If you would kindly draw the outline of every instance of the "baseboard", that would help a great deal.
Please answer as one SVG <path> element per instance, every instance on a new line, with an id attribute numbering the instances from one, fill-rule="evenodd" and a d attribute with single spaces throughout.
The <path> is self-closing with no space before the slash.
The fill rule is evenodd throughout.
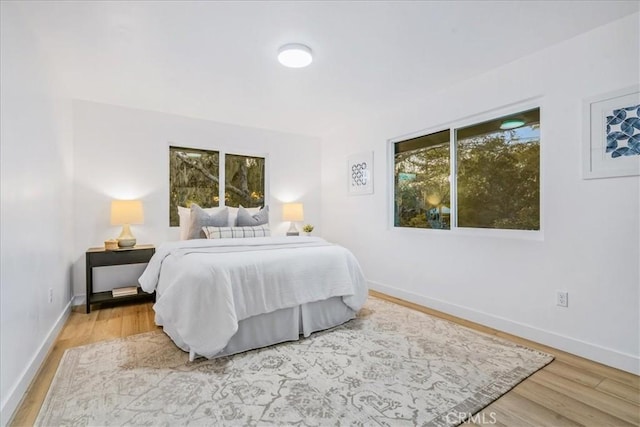
<path id="1" fill-rule="evenodd" d="M 70 300 L 50 330 L 45 339 L 20 376 L 16 385 L 11 389 L 6 397 L 3 401 L 0 411 L 0 426 L 6 426 L 9 422 L 13 414 L 18 407 L 24 395 L 45 359 L 71 312 L 72 301 Z"/>
<path id="2" fill-rule="evenodd" d="M 86 296 L 85 294 L 81 294 L 79 295 L 74 295 L 71 302 L 72 306 L 83 305 L 85 304 L 86 300 Z"/>
<path id="3" fill-rule="evenodd" d="M 640 376 L 640 358 L 636 356 L 587 342 L 546 330 L 541 329 L 505 318 L 444 301 L 427 297 L 372 281 L 368 281 L 369 287 L 373 290 L 398 298 L 477 323 L 542 344 L 591 360 L 635 374 Z"/>

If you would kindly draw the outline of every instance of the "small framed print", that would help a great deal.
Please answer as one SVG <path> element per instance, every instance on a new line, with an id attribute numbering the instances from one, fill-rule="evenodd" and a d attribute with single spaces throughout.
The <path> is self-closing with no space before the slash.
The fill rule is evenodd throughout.
<path id="1" fill-rule="evenodd" d="M 373 194 L 373 151 L 352 155 L 348 157 L 348 195 L 356 195 Z"/>
<path id="2" fill-rule="evenodd" d="M 640 175 L 640 86 L 636 85 L 623 89 L 605 94 L 585 100 L 583 106 L 584 111 L 583 172 L 583 178 L 588 179 L 632 176 Z"/>

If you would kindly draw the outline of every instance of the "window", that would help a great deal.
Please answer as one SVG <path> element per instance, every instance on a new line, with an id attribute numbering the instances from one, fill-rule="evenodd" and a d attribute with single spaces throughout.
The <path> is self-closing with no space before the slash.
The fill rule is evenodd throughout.
<path id="1" fill-rule="evenodd" d="M 179 220 L 177 206 L 190 206 L 193 202 L 205 208 L 221 206 L 236 206 L 254 207 L 263 206 L 265 198 L 265 158 L 222 153 L 217 151 L 213 151 L 170 146 L 169 173 L 170 196 L 169 205 L 169 218 L 170 226 L 179 226 Z M 220 161 L 224 161 L 225 170 L 224 177 L 221 177 Z"/>
<path id="2" fill-rule="evenodd" d="M 193 202 L 205 208 L 219 206 L 219 152 L 176 147 L 170 147 L 170 226 L 179 226 L 179 220 L 177 206 L 190 206 Z"/>
<path id="3" fill-rule="evenodd" d="M 444 130 L 415 138 L 394 143 L 394 223 L 396 227 L 429 228 L 435 229 L 472 228 L 522 230 L 540 230 L 540 109 L 536 108 L 469 126 Z"/>
<path id="4" fill-rule="evenodd" d="M 540 230 L 540 212 L 539 157 L 540 152 L 539 109 L 521 113 L 514 117 L 507 117 L 471 126 L 457 130 L 457 208 L 458 227 L 534 230 Z M 525 122 L 519 127 L 507 130 L 501 129 L 502 124 L 511 120 L 521 120 Z"/>
<path id="5" fill-rule="evenodd" d="M 264 205 L 265 171 L 265 158 L 227 154 L 225 157 L 225 205 L 229 206 L 260 207 Z"/>
<path id="6" fill-rule="evenodd" d="M 450 144 L 449 129 L 439 132 L 400 142 L 395 144 L 395 226 L 405 227 L 447 229 L 450 224 L 450 184 L 449 180 L 450 172 Z"/>

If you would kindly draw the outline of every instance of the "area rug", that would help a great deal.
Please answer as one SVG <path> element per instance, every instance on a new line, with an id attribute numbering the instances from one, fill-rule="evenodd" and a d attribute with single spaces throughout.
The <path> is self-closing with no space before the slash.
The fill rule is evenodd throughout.
<path id="1" fill-rule="evenodd" d="M 360 426 L 444 426 L 457 425 L 496 399 L 552 360 L 552 356 L 465 328 L 456 324 L 371 297 L 356 319 L 336 328 L 314 334 L 308 338 L 218 359 L 188 362 L 188 354 L 178 349 L 163 332 L 152 332 L 70 349 L 64 354 L 35 425 L 203 425 L 240 426 L 285 425 L 323 426 L 331 425 Z"/>

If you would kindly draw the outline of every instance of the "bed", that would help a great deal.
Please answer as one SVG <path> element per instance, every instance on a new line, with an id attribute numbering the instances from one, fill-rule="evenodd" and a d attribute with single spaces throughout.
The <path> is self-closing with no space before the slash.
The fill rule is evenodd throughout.
<path id="1" fill-rule="evenodd" d="M 146 293 L 156 291 L 155 320 L 178 347 L 189 353 L 191 361 L 200 356 L 208 358 L 219 357 L 291 340 L 339 325 L 353 318 L 366 300 L 368 291 L 364 277 L 353 254 L 343 247 L 329 243 L 319 237 L 259 237 L 236 239 L 200 239 L 169 242 L 159 247 L 138 282 Z"/>

